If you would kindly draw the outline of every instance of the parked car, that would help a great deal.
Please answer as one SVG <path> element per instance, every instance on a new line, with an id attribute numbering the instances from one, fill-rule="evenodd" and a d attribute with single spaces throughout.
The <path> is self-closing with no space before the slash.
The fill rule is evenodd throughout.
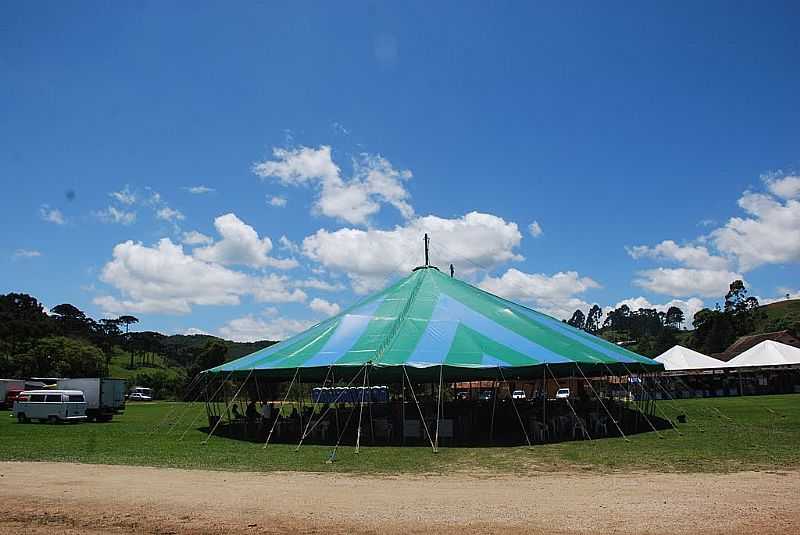
<path id="1" fill-rule="evenodd" d="M 26 423 L 33 419 L 43 422 L 49 422 L 53 423 L 62 422 L 81 421 L 86 419 L 86 411 L 87 405 L 82 391 L 76 390 L 33 390 L 21 392 L 18 399 L 13 406 L 13 413 L 20 423 Z"/>
<path id="2" fill-rule="evenodd" d="M 455 399 L 463 401 L 465 400 L 469 400 L 470 397 L 469 392 L 465 391 L 458 391 Z"/>
<path id="3" fill-rule="evenodd" d="M 517 400 L 526 400 L 526 395 L 524 391 L 525 390 L 514 390 L 512 393 L 512 399 Z"/>
<path id="4" fill-rule="evenodd" d="M 89 421 L 107 422 L 112 420 L 114 415 L 124 411 L 125 403 L 126 381 L 121 379 L 105 378 L 77 378 L 73 379 L 58 379 L 58 389 L 71 389 L 80 390 L 84 393 L 86 404 L 86 416 Z"/>
<path id="5" fill-rule="evenodd" d="M 570 389 L 568 388 L 561 388 L 557 390 L 556 395 L 555 394 L 556 399 L 568 399 L 570 396 Z"/>
<path id="6" fill-rule="evenodd" d="M 490 390 L 486 390 L 479 393 L 479 400 L 482 401 L 489 401 L 493 399 L 493 391 Z"/>
<path id="7" fill-rule="evenodd" d="M 152 389 L 147 387 L 135 386 L 137 387 L 132 388 L 128 394 L 128 400 L 149 401 L 153 400 Z"/>

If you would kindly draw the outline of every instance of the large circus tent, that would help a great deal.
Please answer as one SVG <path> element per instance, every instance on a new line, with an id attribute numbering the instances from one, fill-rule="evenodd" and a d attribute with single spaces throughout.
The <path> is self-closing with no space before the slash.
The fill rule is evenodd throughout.
<path id="1" fill-rule="evenodd" d="M 660 386 L 657 378 L 664 365 L 539 312 L 497 296 L 440 271 L 426 263 L 403 278 L 336 315 L 284 341 L 205 371 L 199 376 L 208 409 L 210 437 L 224 420 L 223 430 L 231 435 L 269 442 L 274 434 L 281 441 L 336 443 L 353 440 L 358 448 L 363 435 L 373 444 L 429 442 L 436 452 L 440 439 L 455 444 L 510 442 L 523 439 L 528 443 L 620 435 L 658 427 L 654 399 L 645 387 L 649 377 L 652 387 Z M 246 397 L 246 414 L 240 407 Z M 264 412 L 256 413 L 259 401 Z"/>
<path id="2" fill-rule="evenodd" d="M 663 365 L 539 312 L 489 293 L 456 278 L 448 276 L 431 266 L 423 266 L 385 289 L 368 297 L 350 308 L 289 339 L 241 358 L 211 369 L 205 373 L 241 378 L 250 374 L 277 381 L 291 379 L 299 368 L 303 380 L 321 381 L 331 372 L 343 377 L 365 366 L 370 367 L 370 376 L 377 381 L 395 381 L 403 370 L 415 381 L 438 380 L 441 371 L 448 380 L 493 379 L 498 377 L 498 370 L 516 378 L 538 378 L 547 373 L 558 375 L 621 375 L 662 371 Z"/>

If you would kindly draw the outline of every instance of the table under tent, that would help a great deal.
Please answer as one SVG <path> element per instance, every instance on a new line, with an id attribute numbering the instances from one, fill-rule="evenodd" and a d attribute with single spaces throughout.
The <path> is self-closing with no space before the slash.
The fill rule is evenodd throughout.
<path id="1" fill-rule="evenodd" d="M 661 386 L 658 377 L 663 365 L 528 308 L 499 297 L 443 273 L 433 266 L 422 266 L 394 284 L 334 316 L 289 339 L 202 373 L 197 381 L 208 410 L 208 433 L 263 442 L 369 445 L 400 444 L 430 445 L 435 452 L 440 445 L 519 444 L 623 435 L 662 428 L 670 424 L 659 417 L 651 392 Z"/>

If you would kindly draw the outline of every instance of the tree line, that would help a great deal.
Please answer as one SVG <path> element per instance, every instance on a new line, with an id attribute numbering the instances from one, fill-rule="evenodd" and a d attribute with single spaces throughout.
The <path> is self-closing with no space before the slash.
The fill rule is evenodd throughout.
<path id="1" fill-rule="evenodd" d="M 53 307 L 48 314 L 37 299 L 25 293 L 0 294 L 0 377 L 95 377 L 107 375 L 111 369 L 123 370 L 130 383 L 154 388 L 159 396 L 179 395 L 185 384 L 199 372 L 270 345 L 275 342 L 237 343 L 206 335 L 166 335 L 152 331 L 134 332 L 129 328 L 140 321 L 131 315 L 95 320 L 73 305 L 66 302 Z"/>
<path id="2" fill-rule="evenodd" d="M 671 306 L 665 311 L 649 308 L 632 309 L 625 304 L 608 312 L 601 325 L 602 309 L 595 303 L 586 314 L 577 309 L 566 323 L 572 326 L 603 337 L 611 341 L 631 345 L 634 350 L 646 356 L 657 356 L 680 342 L 678 335 L 687 320 L 684 313 L 679 307 Z M 692 319 L 694 330 L 681 341 L 683 345 L 707 354 L 724 352 L 738 337 L 754 333 L 758 320 L 763 319 L 764 313 L 760 311 L 757 298 L 749 295 L 743 281 L 735 280 L 730 285 L 721 308 L 718 303 L 714 309 L 704 308 L 697 312 Z"/>

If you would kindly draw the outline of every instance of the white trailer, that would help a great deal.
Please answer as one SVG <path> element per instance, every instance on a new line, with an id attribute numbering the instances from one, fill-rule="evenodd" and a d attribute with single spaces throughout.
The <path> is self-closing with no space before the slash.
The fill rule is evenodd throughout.
<path id="1" fill-rule="evenodd" d="M 126 381 L 122 379 L 104 378 L 75 378 L 73 379 L 59 379 L 57 388 L 64 390 L 79 390 L 83 392 L 87 407 L 86 414 L 88 420 L 102 422 L 111 421 L 114 415 L 122 412 L 125 408 Z"/>

